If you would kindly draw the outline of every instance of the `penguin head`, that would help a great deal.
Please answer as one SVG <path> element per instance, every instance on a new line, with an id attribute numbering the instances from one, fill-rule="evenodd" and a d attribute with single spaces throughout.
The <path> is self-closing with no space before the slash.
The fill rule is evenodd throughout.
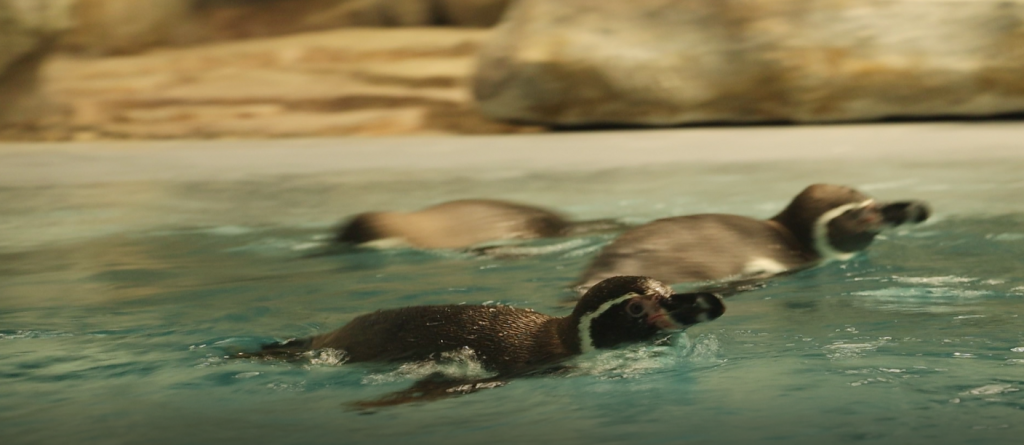
<path id="1" fill-rule="evenodd" d="M 826 184 L 814 184 L 805 189 L 778 215 L 772 219 L 786 227 L 805 245 L 812 248 L 824 259 L 848 259 L 857 252 L 868 247 L 875 237 L 884 229 L 908 223 L 921 223 L 929 217 L 931 211 L 924 201 L 879 202 L 850 187 Z"/>
<path id="2" fill-rule="evenodd" d="M 610 348 L 620 344 L 647 340 L 664 331 L 681 331 L 695 324 L 716 319 L 725 312 L 723 299 L 717 294 L 705 292 L 681 294 L 673 294 L 669 287 L 658 281 L 647 277 L 633 276 L 619 276 L 606 279 L 591 287 L 578 303 L 571 316 L 578 326 L 580 349 L 584 352 L 599 348 Z"/>

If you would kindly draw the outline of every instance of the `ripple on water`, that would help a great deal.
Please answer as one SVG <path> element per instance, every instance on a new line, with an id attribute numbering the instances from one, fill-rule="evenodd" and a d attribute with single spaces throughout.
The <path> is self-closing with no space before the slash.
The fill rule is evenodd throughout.
<path id="1" fill-rule="evenodd" d="M 951 287 L 891 287 L 882 289 L 850 292 L 850 295 L 865 297 L 861 303 L 870 307 L 885 310 L 892 311 L 922 313 L 943 313 L 960 312 L 972 309 L 968 304 L 994 294 L 990 291 L 980 290 L 973 290 Z"/>
<path id="2" fill-rule="evenodd" d="M 1024 233 L 1000 233 L 1002 234 L 991 235 L 985 237 L 996 241 L 1017 241 L 1024 240 Z"/>
<path id="3" fill-rule="evenodd" d="M 244 252 L 277 254 L 285 252 L 302 251 L 317 249 L 323 249 L 329 246 L 329 243 L 318 241 L 298 241 L 293 239 L 281 238 L 263 238 L 247 244 L 235 247 L 225 249 L 226 252 L 239 253 Z"/>
<path id="4" fill-rule="evenodd" d="M 56 331 L 45 331 L 23 330 L 15 330 L 13 331 L 0 331 L 0 341 L 5 340 L 41 339 L 60 337 L 70 337 L 74 334 Z"/>
<path id="5" fill-rule="evenodd" d="M 829 359 L 834 361 L 857 358 L 863 357 L 868 353 L 876 350 L 878 347 L 887 343 L 885 339 L 881 339 L 873 342 L 861 343 L 847 343 L 844 341 L 838 341 L 830 345 L 827 345 L 822 348 Z"/>
<path id="6" fill-rule="evenodd" d="M 974 388 L 967 391 L 960 393 L 960 395 L 990 395 L 1011 393 L 1020 391 L 1019 389 L 1007 384 L 992 384 Z"/>
<path id="7" fill-rule="evenodd" d="M 935 285 L 945 285 L 965 283 L 976 281 L 978 280 L 975 278 L 952 276 L 922 277 L 901 277 L 897 276 L 892 278 L 892 280 L 901 283 Z"/>

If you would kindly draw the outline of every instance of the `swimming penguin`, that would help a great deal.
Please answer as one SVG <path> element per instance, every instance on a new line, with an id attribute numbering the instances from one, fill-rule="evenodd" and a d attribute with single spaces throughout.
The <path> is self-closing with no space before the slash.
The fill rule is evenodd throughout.
<path id="1" fill-rule="evenodd" d="M 710 281 L 748 277 L 769 276 L 834 260 L 846 260 L 867 247 L 883 229 L 908 223 L 919 223 L 929 218 L 930 209 L 923 201 L 879 202 L 850 187 L 817 183 L 806 188 L 779 214 L 768 220 L 758 220 L 742 216 L 721 214 L 703 214 L 660 219 L 626 231 L 600 252 L 579 280 L 576 290 L 582 292 L 606 277 L 627 274 L 647 275 L 667 283 Z"/>
<path id="2" fill-rule="evenodd" d="M 447 202 L 413 212 L 371 212 L 360 214 L 350 219 L 337 230 L 335 241 L 342 244 L 363 245 L 370 243 L 392 243 L 420 248 L 444 248 L 453 249 L 470 247 L 489 241 L 514 240 L 567 236 L 623 228 L 622 224 L 611 220 L 601 220 L 573 222 L 554 212 L 541 208 L 510 202 L 495 200 L 474 199 Z"/>
<path id="3" fill-rule="evenodd" d="M 509 378 L 543 371 L 565 359 L 588 351 L 648 340 L 660 333 L 683 330 L 695 324 L 716 319 L 725 312 L 721 295 L 705 292 L 675 294 L 665 285 L 648 277 L 620 276 L 606 279 L 592 287 L 577 303 L 572 313 L 565 317 L 553 317 L 529 310 L 505 306 L 465 305 L 420 306 L 379 311 L 359 316 L 338 330 L 313 337 L 265 345 L 259 352 L 236 354 L 243 358 L 262 357 L 293 358 L 313 349 L 330 348 L 344 351 L 348 362 L 424 361 L 461 350 L 470 350 L 487 370 L 497 373 L 497 377 L 475 380 L 451 380 L 425 379 L 408 390 L 393 394 L 378 401 L 360 403 L 362 407 L 390 405 L 436 398 L 501 385 Z"/>

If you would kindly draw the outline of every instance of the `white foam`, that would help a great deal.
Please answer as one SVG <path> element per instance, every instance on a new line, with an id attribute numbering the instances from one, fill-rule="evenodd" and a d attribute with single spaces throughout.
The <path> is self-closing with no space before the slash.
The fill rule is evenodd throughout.
<path id="1" fill-rule="evenodd" d="M 310 357 L 310 365 L 313 366 L 321 365 L 328 366 L 337 366 L 345 363 L 349 359 L 347 352 L 341 350 L 329 348 L 325 348 L 305 353 Z"/>
<path id="2" fill-rule="evenodd" d="M 822 348 L 825 352 L 826 356 L 833 361 L 857 358 L 865 356 L 867 353 L 875 351 L 880 346 L 886 344 L 886 340 L 878 340 L 880 341 L 865 343 L 853 343 L 837 342 Z"/>
<path id="3" fill-rule="evenodd" d="M 991 385 L 987 385 L 972 389 L 960 394 L 963 395 L 990 395 L 1007 393 L 1020 391 L 1016 388 L 1015 388 L 1008 384 L 993 384 Z"/>
<path id="4" fill-rule="evenodd" d="M 31 339 L 61 337 L 70 337 L 74 334 L 52 331 L 53 332 L 41 331 L 19 330 L 14 332 L 0 333 L 0 340 Z"/>
<path id="5" fill-rule="evenodd" d="M 440 373 L 450 377 L 461 379 L 480 379 L 494 376 L 495 374 L 485 369 L 471 348 L 465 347 L 459 350 L 442 353 L 438 359 L 406 363 L 402 364 L 399 368 L 389 372 L 369 374 L 362 379 L 362 384 L 375 385 L 397 382 L 413 379 L 417 380 L 435 373 Z"/>
<path id="6" fill-rule="evenodd" d="M 661 372 L 666 369 L 674 369 L 686 362 L 719 362 L 718 354 L 721 347 L 715 335 L 705 334 L 692 338 L 684 334 L 668 335 L 653 344 L 635 344 L 620 348 L 604 350 L 575 359 L 567 374 L 571 376 L 597 376 L 604 379 L 623 379 L 638 378 L 648 374 Z"/>
<path id="7" fill-rule="evenodd" d="M 894 281 L 903 283 L 936 285 L 949 284 L 956 284 L 977 281 L 977 279 L 973 278 L 953 276 L 939 276 L 937 277 L 893 277 Z"/>

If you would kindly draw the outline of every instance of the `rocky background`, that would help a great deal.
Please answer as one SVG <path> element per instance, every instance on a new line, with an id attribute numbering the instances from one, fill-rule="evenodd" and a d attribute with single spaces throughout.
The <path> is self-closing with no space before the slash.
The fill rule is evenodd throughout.
<path id="1" fill-rule="evenodd" d="M 246 138 L 345 135 L 480 133 L 539 131 L 537 126 L 511 125 L 483 117 L 475 106 L 470 87 L 479 48 L 507 6 L 508 0 L 0 0 L 0 135 L 1 140 L 84 140 L 118 138 Z"/>
<path id="2" fill-rule="evenodd" d="M 78 140 L 104 138 L 287 137 L 294 136 L 522 132 L 557 127 L 622 125 L 651 126 L 716 123 L 827 122 L 900 118 L 990 116 L 1024 112 L 1024 0 L 377 0 L 0 0 L 0 140 Z"/>

